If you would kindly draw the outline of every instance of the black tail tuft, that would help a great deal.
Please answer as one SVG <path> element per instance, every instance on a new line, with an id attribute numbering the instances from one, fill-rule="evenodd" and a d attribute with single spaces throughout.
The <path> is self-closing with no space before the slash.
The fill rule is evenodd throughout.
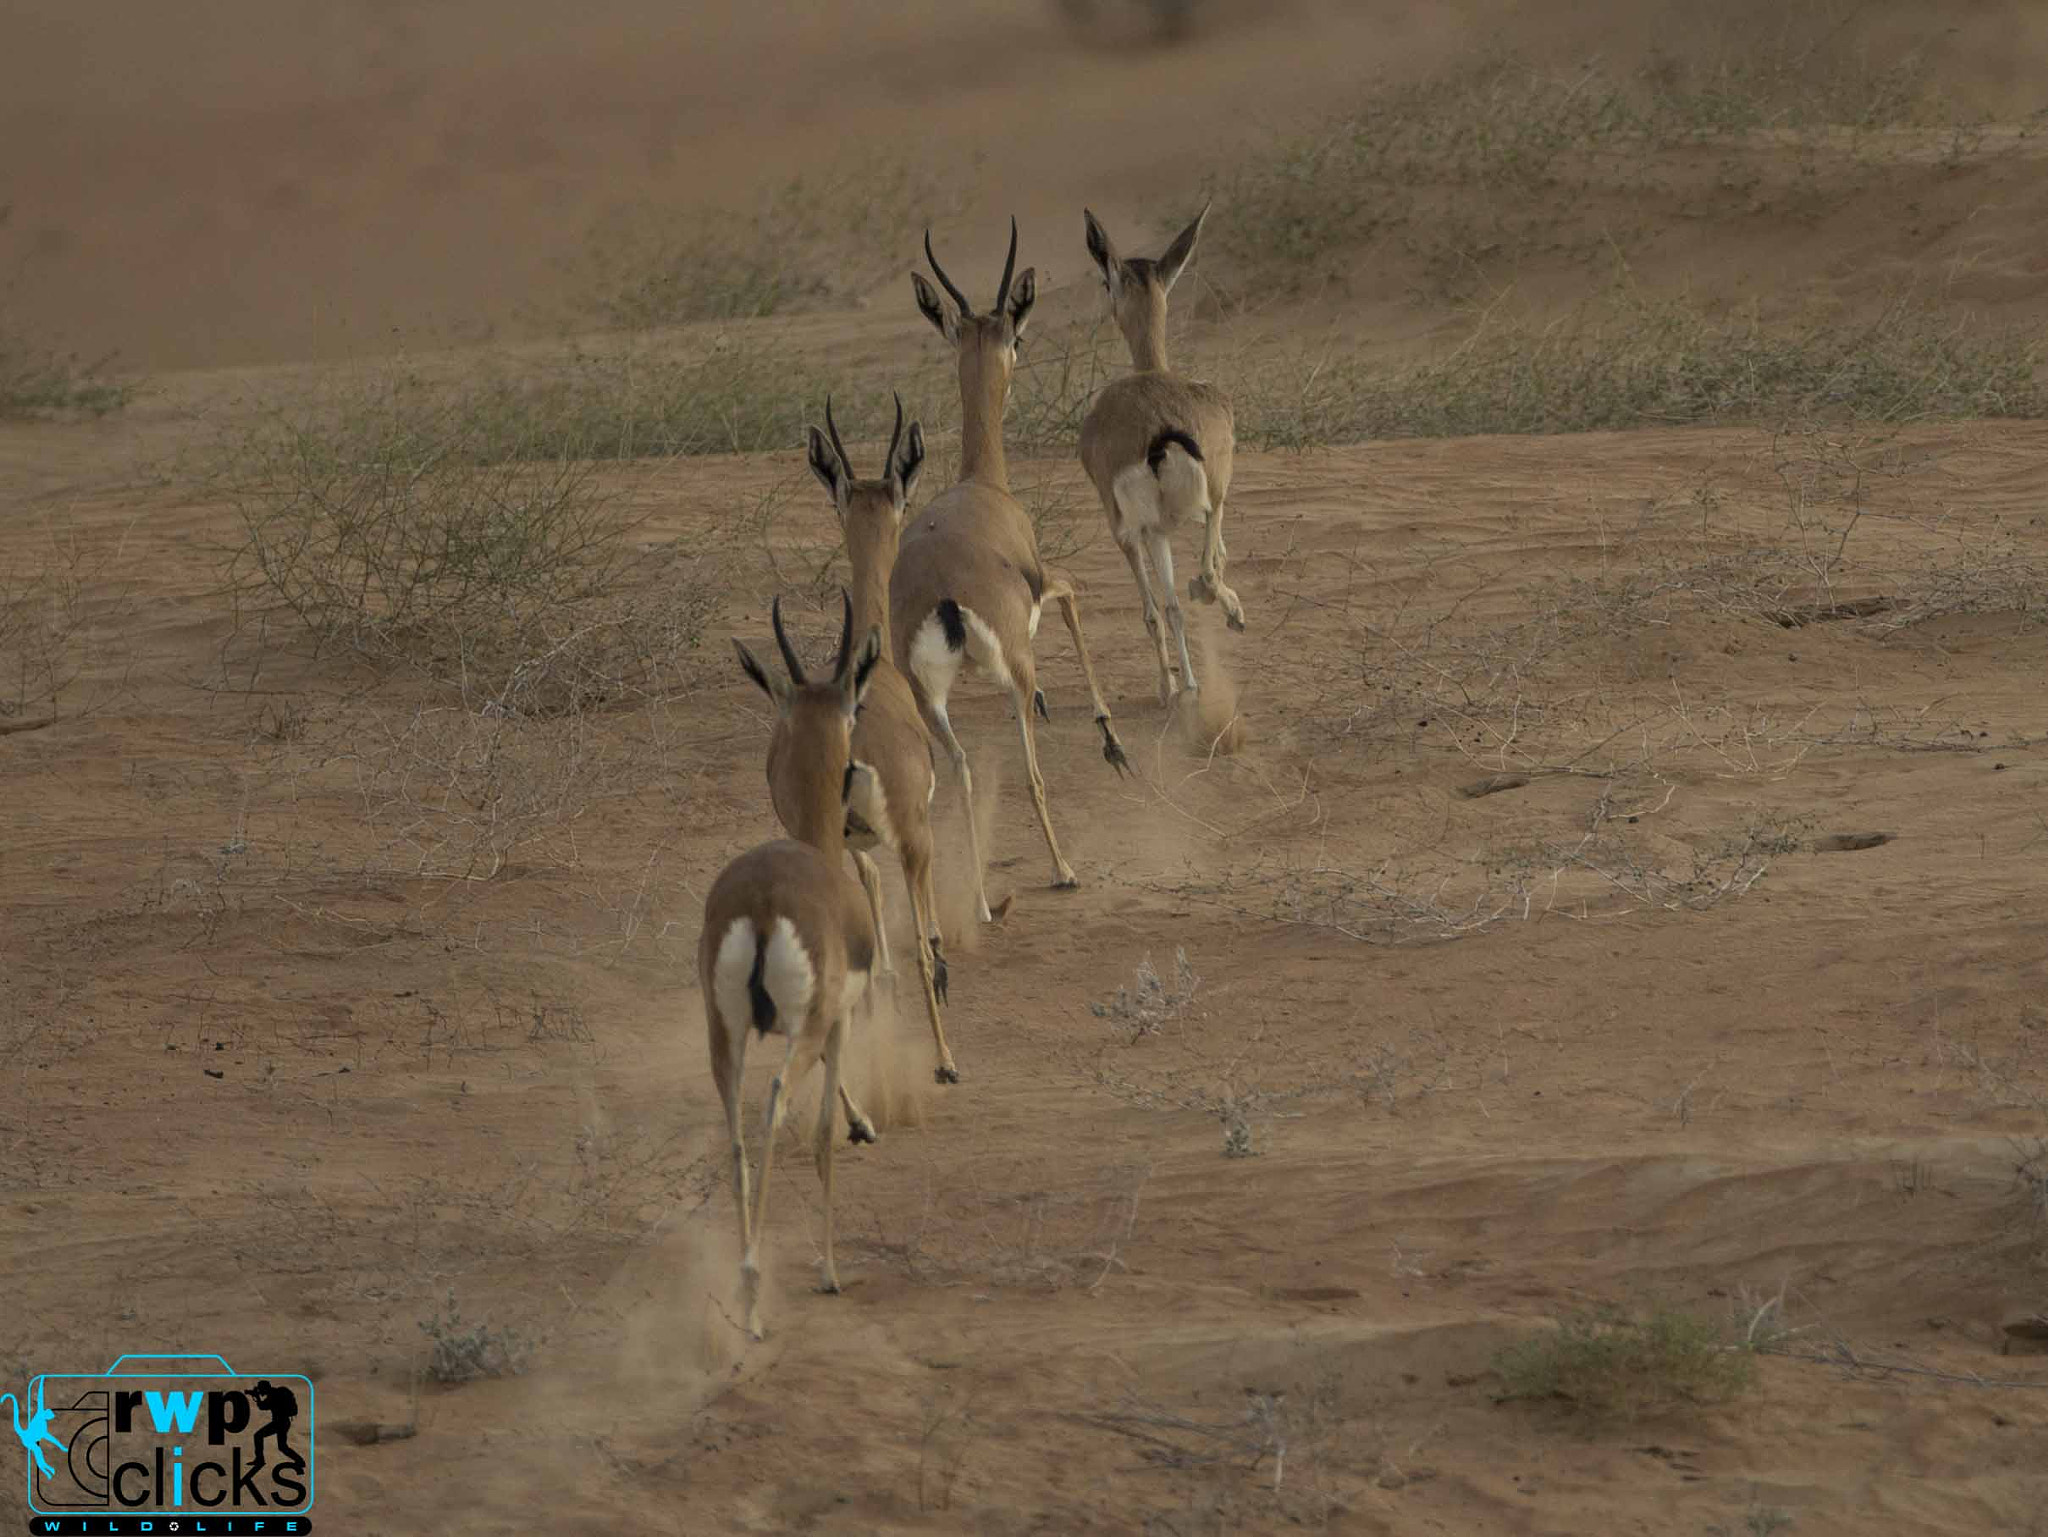
<path id="1" fill-rule="evenodd" d="M 1158 474 L 1166 448 L 1171 445 L 1178 445 L 1194 460 L 1199 463 L 1204 460 L 1199 446 L 1191 436 L 1177 429 L 1167 428 L 1155 435 L 1148 448 L 1146 458 L 1148 467 L 1154 475 Z"/>
<path id="2" fill-rule="evenodd" d="M 776 1021 L 776 1007 L 763 982 L 766 946 L 764 939 L 757 943 L 756 952 L 748 980 L 748 991 L 752 1009 L 753 1024 L 758 1033 L 763 1036 L 770 1032 Z"/>
<path id="3" fill-rule="evenodd" d="M 964 620 L 961 609 L 955 600 L 948 598 L 938 604 L 936 610 L 948 649 L 957 652 L 964 651 L 966 636 Z"/>

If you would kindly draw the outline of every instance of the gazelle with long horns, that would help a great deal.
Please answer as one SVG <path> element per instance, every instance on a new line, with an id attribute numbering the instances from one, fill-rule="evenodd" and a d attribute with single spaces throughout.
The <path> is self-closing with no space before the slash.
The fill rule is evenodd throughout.
<path id="1" fill-rule="evenodd" d="M 972 807 L 972 775 L 947 713 L 951 690 L 963 673 L 983 674 L 1010 692 L 1018 723 L 1030 790 L 1054 868 L 1054 885 L 1065 890 L 1079 884 L 1054 835 L 1033 734 L 1032 709 L 1045 710 L 1036 682 L 1033 646 L 1044 602 L 1058 602 L 1089 689 L 1106 759 L 1121 775 L 1129 764 L 1090 665 L 1071 581 L 1043 566 L 1030 516 L 1009 490 L 1002 426 L 1019 342 L 1035 300 L 1035 270 L 1014 274 L 1018 234 L 1012 218 L 1010 248 L 992 308 L 980 314 L 942 270 L 925 235 L 926 259 L 952 303 L 948 304 L 921 274 L 912 274 L 918 308 L 957 353 L 962 407 L 961 480 L 928 504 L 903 535 L 890 587 L 892 636 L 898 666 L 909 680 L 927 724 L 950 756 L 965 802 L 980 919 L 990 922 L 979 833 Z"/>
<path id="2" fill-rule="evenodd" d="M 937 1053 L 935 1076 L 941 1084 L 960 1081 L 946 1041 L 939 1006 L 947 991 L 947 973 L 933 887 L 934 844 L 929 813 L 936 786 L 934 748 L 911 687 L 891 660 L 889 586 L 905 512 L 926 455 L 921 425 L 912 421 L 906 442 L 900 395 L 881 479 L 856 480 L 827 398 L 825 415 L 830 440 L 813 425 L 808 434 L 809 467 L 831 496 L 842 526 L 852 570 L 851 610 L 856 631 L 879 633 L 882 659 L 874 666 L 851 739 L 851 763 L 846 784 L 845 832 L 870 903 L 884 974 L 891 970 L 881 908 L 880 878 L 869 850 L 879 845 L 895 851 L 916 926 L 918 970 Z M 771 772 L 771 789 L 779 816 L 794 800 L 801 775 L 789 764 L 779 782 Z"/>
<path id="3" fill-rule="evenodd" d="M 845 787 L 852 770 L 850 745 L 854 721 L 880 656 L 881 638 L 872 628 L 854 650 L 852 601 L 847 600 L 838 653 L 828 681 L 808 679 L 784 630 L 777 598 L 772 625 L 789 677 L 766 672 L 742 643 L 734 642 L 742 668 L 776 705 L 777 720 L 768 755 L 771 782 L 782 773 L 792 788 L 788 827 L 794 837 L 759 845 L 728 863 L 708 892 L 697 958 L 704 989 L 711 1069 L 728 1120 L 741 1241 L 741 1295 L 748 1332 L 760 1339 L 758 1252 L 774 1145 L 792 1090 L 819 1060 L 826 1070 L 813 1149 L 824 1192 L 823 1291 L 839 1291 L 833 1247 L 833 1131 L 842 1104 L 853 1142 L 874 1142 L 875 1130 L 840 1080 L 841 1060 L 855 1007 L 865 1004 L 876 951 L 876 933 L 864 891 L 845 871 Z M 789 1043 L 768 1094 L 759 1179 L 751 1202 L 738 1092 L 750 1033 L 783 1035 Z"/>
<path id="4" fill-rule="evenodd" d="M 1157 259 L 1121 256 L 1093 212 L 1084 211 L 1087 247 L 1102 275 L 1115 319 L 1127 342 L 1135 372 L 1104 387 L 1080 427 L 1079 454 L 1142 596 L 1144 621 L 1157 654 L 1161 703 L 1169 705 L 1183 688 L 1192 700 L 1200 689 L 1185 635 L 1184 616 L 1175 582 L 1170 537 L 1182 523 L 1199 515 L 1206 524 L 1199 573 L 1189 582 L 1189 597 L 1221 604 L 1232 630 L 1246 628 L 1241 601 L 1223 579 L 1227 557 L 1222 528 L 1234 452 L 1234 417 L 1229 399 L 1215 386 L 1181 377 L 1169 367 L 1165 342 L 1168 294 L 1193 253 L 1207 205 Z M 1168 648 L 1169 630 L 1181 669 L 1177 684 Z"/>

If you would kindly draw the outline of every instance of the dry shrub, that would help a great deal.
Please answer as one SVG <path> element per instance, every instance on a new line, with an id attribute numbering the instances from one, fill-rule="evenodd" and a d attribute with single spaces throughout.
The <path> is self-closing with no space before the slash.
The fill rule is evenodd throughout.
<path id="1" fill-rule="evenodd" d="M 1504 1399 L 1555 1402 L 1592 1421 L 1630 1423 L 1649 1415 L 1727 1401 L 1751 1389 L 1755 1379 L 1754 1358 L 1748 1351 L 1725 1340 L 1720 1325 L 1668 1308 L 1638 1319 L 1611 1308 L 1562 1315 L 1555 1331 L 1520 1342 L 1499 1352 L 1492 1364 L 1502 1379 Z"/>
<path id="2" fill-rule="evenodd" d="M 1563 319 L 1540 324 L 1489 310 L 1461 343 L 1439 355 L 1393 369 L 1378 369 L 1354 357 L 1252 363 L 1252 387 L 1239 386 L 1241 441 L 1263 448 L 1306 447 L 1383 438 L 1579 432 L 1649 426 L 1805 421 L 1895 423 L 1929 417 L 2038 417 L 2048 413 L 2048 395 L 2035 380 L 2042 353 L 2038 336 L 2014 330 L 1990 331 L 1953 319 L 1918 297 L 1901 297 L 1872 319 L 1854 324 L 1823 316 L 1772 322 L 1754 307 L 1719 316 L 1684 300 L 1661 300 L 1618 286 L 1607 297 Z"/>
<path id="3" fill-rule="evenodd" d="M 1801 167 L 1824 145 L 1839 155 L 1842 133 L 1954 119 L 1958 114 L 1933 92 L 1923 57 L 1913 53 L 1883 62 L 1843 48 L 1823 18 L 1808 16 L 1773 36 L 1746 36 L 1688 61 L 1662 55 L 1630 73 L 1596 61 L 1563 70 L 1500 53 L 1412 82 L 1375 81 L 1354 106 L 1307 131 L 1277 135 L 1211 181 L 1217 207 L 1206 241 L 1232 282 L 1260 290 L 1346 281 L 1360 252 L 1381 248 L 1416 259 L 1431 286 L 1469 288 L 1477 273 L 1535 254 L 1582 255 L 1609 239 L 1634 237 L 1632 201 L 1664 191 L 1658 151 L 1715 142 L 1733 147 L 1766 130 L 1795 137 Z M 1705 191 L 1746 207 L 1754 182 L 1728 173 Z M 1609 217 L 1588 222 L 1589 204 Z"/>
<path id="4" fill-rule="evenodd" d="M 35 420 L 80 416 L 101 417 L 126 405 L 133 394 L 130 386 L 107 376 L 111 355 L 88 363 L 74 354 L 56 351 L 12 319 L 11 278 L 0 289 L 0 420 Z M 4 230 L 11 219 L 11 205 L 0 205 L 0 230 Z"/>

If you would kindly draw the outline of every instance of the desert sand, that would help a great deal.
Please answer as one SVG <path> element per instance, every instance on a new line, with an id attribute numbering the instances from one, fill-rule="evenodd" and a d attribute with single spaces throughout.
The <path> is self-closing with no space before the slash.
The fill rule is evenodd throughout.
<path id="1" fill-rule="evenodd" d="M 776 832 L 762 774 L 769 721 L 725 637 L 761 647 L 777 590 L 822 656 L 844 561 L 800 447 L 599 464 L 647 547 L 679 539 L 727 561 L 686 687 L 584 714 L 516 759 L 532 830 L 471 859 L 485 812 L 392 769 L 423 697 L 222 596 L 237 507 L 189 469 L 219 435 L 400 351 L 450 377 L 557 344 L 584 231 L 623 204 L 720 211 L 850 146 L 980 170 L 934 236 L 971 294 L 991 289 L 1012 212 L 1050 324 L 1100 311 L 1080 232 L 1084 202 L 1141 248 L 1253 134 L 1337 111 L 1369 74 L 1416 79 L 1498 45 L 1558 62 L 1690 46 L 1689 6 L 1215 4 L 1170 47 L 1112 8 L 1086 31 L 1031 3 L 735 7 L 214 3 L 164 16 L 106 4 L 17 8 L 0 77 L 0 194 L 11 200 L 12 313 L 132 382 L 131 403 L 102 419 L 0 423 L 0 573 L 74 572 L 55 697 L 9 716 L 0 755 L 0 1376 L 95 1368 L 135 1348 L 208 1351 L 310 1374 L 320 1397 L 318 1528 L 327 1532 L 1199 1532 L 1988 1534 L 2048 1531 L 2048 1364 L 2005 1326 L 2048 1309 L 2048 624 L 2048 425 L 2032 420 L 1810 421 L 1240 450 L 1226 528 L 1248 633 L 1191 604 L 1210 713 L 1192 734 L 1162 714 L 1134 594 L 1070 448 L 1013 452 L 1015 477 L 1049 505 L 1136 777 L 1111 774 L 1062 627 L 1038 635 L 1050 807 L 1082 887 L 1052 892 L 1003 699 L 962 691 L 1002 923 L 973 924 L 951 783 L 938 794 L 957 1086 L 936 1087 L 914 994 L 884 1005 L 854 1064 L 883 1136 L 838 1162 L 840 1297 L 812 1289 L 822 1210 L 795 1116 L 776 1158 L 762 1343 L 735 1327 L 736 1224 L 694 964 L 703 889 L 730 856 Z M 1664 218 L 1634 260 L 1645 287 L 1732 303 L 1797 295 L 1855 317 L 1900 281 L 1926 282 L 1958 316 L 2036 328 L 2048 314 L 2039 76 L 2048 27 L 2026 6 L 1844 10 L 1857 49 L 1929 48 L 1938 79 L 1991 127 L 1963 148 L 1902 131 L 1803 213 L 1770 202 L 1776 140 L 1747 144 L 1765 186 L 1753 218 Z M 1506 1397 L 1497 1352 L 1592 1307 L 1680 1311 L 1768 1345 L 1741 1395 L 1612 1421 Z M 1343 336 L 1385 361 L 1418 355 L 1469 313 L 1379 252 L 1345 286 L 1176 309 L 1178 353 L 1300 355 Z M 794 344 L 865 380 L 931 376 L 940 345 L 909 302 L 920 230 L 903 228 L 863 291 L 785 315 L 679 331 L 676 347 Z M 426 1373 L 452 1298 L 522 1369 L 454 1384 Z M 1517 300 L 1562 315 L 1590 289 L 1582 263 L 1531 263 Z M 354 1445 L 359 1424 L 417 1427 L 409 1440 Z M 770 1048 L 749 1061 L 749 1117 L 764 1099 Z M 884 867 L 906 981 L 905 904 Z"/>

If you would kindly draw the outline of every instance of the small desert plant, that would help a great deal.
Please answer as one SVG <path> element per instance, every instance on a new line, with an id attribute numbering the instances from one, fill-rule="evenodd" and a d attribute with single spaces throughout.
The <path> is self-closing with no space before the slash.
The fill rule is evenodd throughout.
<path id="1" fill-rule="evenodd" d="M 1112 1019 L 1127 1027 L 1133 1040 L 1159 1031 L 1166 1022 L 1183 1019 L 1200 985 L 1200 977 L 1195 973 L 1183 947 L 1175 947 L 1174 980 L 1170 985 L 1158 975 L 1148 955 L 1138 965 L 1133 986 L 1120 986 L 1108 1003 L 1091 1005 L 1096 1017 Z"/>
<path id="2" fill-rule="evenodd" d="M 510 1328 L 494 1327 L 487 1321 L 464 1324 L 454 1291 L 451 1287 L 446 1294 L 445 1312 L 437 1311 L 418 1325 L 433 1347 L 424 1371 L 433 1382 L 452 1385 L 480 1379 L 523 1374 L 533 1351 L 533 1342 Z"/>
<path id="3" fill-rule="evenodd" d="M 1756 1370 L 1751 1353 L 1725 1340 L 1719 1325 L 1679 1311 L 1660 1309 L 1640 1318 L 1606 1308 L 1563 1314 L 1555 1330 L 1500 1350 L 1493 1364 L 1503 1383 L 1503 1399 L 1553 1401 L 1593 1420 L 1626 1422 L 1677 1408 L 1726 1401 L 1751 1388 Z"/>

